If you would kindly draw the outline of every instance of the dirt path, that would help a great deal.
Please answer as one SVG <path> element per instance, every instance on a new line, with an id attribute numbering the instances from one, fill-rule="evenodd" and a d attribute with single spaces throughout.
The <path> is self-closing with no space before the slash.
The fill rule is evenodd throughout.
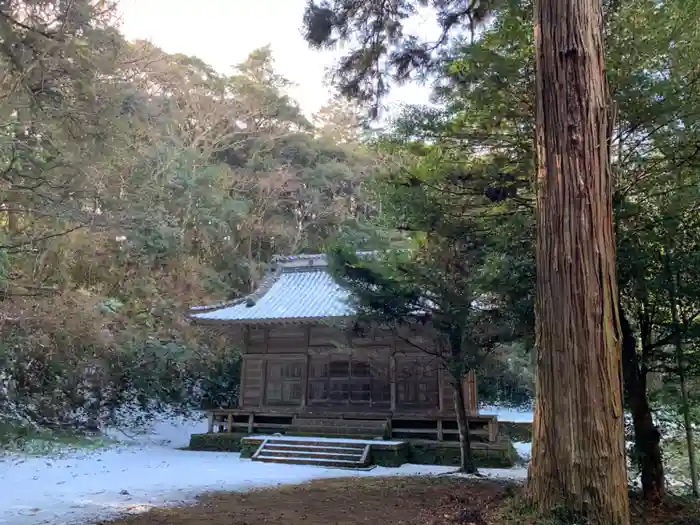
<path id="1" fill-rule="evenodd" d="M 147 513 L 111 522 L 101 522 L 101 525 L 334 525 L 425 525 L 451 523 L 479 523 L 483 512 L 501 500 L 509 485 L 502 482 L 440 477 L 409 477 L 411 478 L 335 479 L 319 480 L 300 485 L 242 493 L 223 493 L 203 497 L 199 504 L 188 507 L 153 510 Z"/>

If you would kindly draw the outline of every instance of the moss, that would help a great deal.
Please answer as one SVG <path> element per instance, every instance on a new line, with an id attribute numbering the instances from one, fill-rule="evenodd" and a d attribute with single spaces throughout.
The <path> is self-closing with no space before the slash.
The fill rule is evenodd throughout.
<path id="1" fill-rule="evenodd" d="M 385 467 L 399 467 L 404 464 L 409 462 L 410 451 L 410 447 L 407 443 L 400 446 L 390 447 L 383 447 L 371 446 L 371 459 L 373 464 Z"/>
<path id="2" fill-rule="evenodd" d="M 261 441 L 243 441 L 240 445 L 240 450 L 241 458 L 248 459 L 252 457 L 261 445 Z"/>
<path id="3" fill-rule="evenodd" d="M 458 445 L 454 443 L 420 441 L 408 442 L 400 446 L 387 446 L 378 441 L 376 445 L 371 446 L 371 459 L 373 464 L 386 467 L 398 467 L 406 463 L 451 466 L 459 466 L 460 460 L 460 450 Z M 240 452 L 241 458 L 250 458 L 258 449 L 261 443 L 260 439 L 242 440 L 247 435 L 243 433 L 215 433 L 211 434 L 196 434 L 191 436 L 189 450 L 231 452 Z M 503 440 L 497 444 L 481 445 L 477 444 L 472 448 L 477 468 L 505 468 L 512 467 L 518 459 L 517 454 L 511 442 L 507 440 Z"/>
<path id="4" fill-rule="evenodd" d="M 533 426 L 531 422 L 499 422 L 499 428 L 502 433 L 513 441 L 516 442 L 521 442 L 528 443 L 532 442 L 532 438 Z"/>
<path id="5" fill-rule="evenodd" d="M 434 442 L 412 442 L 410 446 L 409 462 L 416 464 L 424 464 L 450 466 L 459 466 L 461 457 L 459 445 Z M 472 451 L 477 468 L 510 468 L 517 462 L 517 452 L 510 441 L 502 441 L 499 446 L 473 447 Z"/>
<path id="6" fill-rule="evenodd" d="M 237 452 L 241 451 L 241 439 L 248 434 L 243 433 L 213 433 L 209 434 L 193 434 L 190 439 L 189 450 L 200 451 Z"/>

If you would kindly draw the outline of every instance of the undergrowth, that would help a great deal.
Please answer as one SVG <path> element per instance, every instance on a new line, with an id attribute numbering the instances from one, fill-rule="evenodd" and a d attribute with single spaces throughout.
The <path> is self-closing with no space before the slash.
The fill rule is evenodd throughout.
<path id="1" fill-rule="evenodd" d="M 101 435 L 93 435 L 79 432 L 59 431 L 44 429 L 40 429 L 14 424 L 0 423 L 0 454 L 15 454 L 19 453 L 34 456 L 43 456 L 59 454 L 80 450 L 84 451 L 97 450 L 108 447 L 114 441 Z"/>
<path id="2" fill-rule="evenodd" d="M 683 495 L 669 495 L 661 505 L 652 505 L 644 501 L 639 493 L 633 491 L 630 496 L 631 525 L 700 525 L 700 507 L 697 501 L 691 497 Z M 486 523 L 490 525 L 588 525 L 588 520 L 566 508 L 556 508 L 547 516 L 539 516 L 523 497 L 519 491 L 512 491 L 489 513 Z"/>

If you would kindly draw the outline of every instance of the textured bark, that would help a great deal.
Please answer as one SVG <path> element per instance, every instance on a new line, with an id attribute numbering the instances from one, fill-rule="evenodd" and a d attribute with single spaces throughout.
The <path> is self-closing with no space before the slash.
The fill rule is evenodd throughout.
<path id="1" fill-rule="evenodd" d="M 642 488 L 645 500 L 657 503 L 663 499 L 665 492 L 665 481 L 661 448 L 660 443 L 660 434 L 654 423 L 647 393 L 646 371 L 641 368 L 639 361 L 636 340 L 624 312 L 620 309 L 620 321 L 622 333 L 622 366 L 624 382 L 624 395 L 633 419 L 634 441 L 641 474 Z"/>
<path id="2" fill-rule="evenodd" d="M 457 419 L 460 442 L 460 471 L 467 473 L 477 473 L 471 448 L 471 441 L 469 431 L 464 394 L 461 382 L 459 380 L 455 380 L 451 383 L 454 390 L 454 398 L 456 415 Z"/>
<path id="3" fill-rule="evenodd" d="M 533 453 L 528 480 L 528 497 L 541 514 L 562 506 L 586 518 L 593 525 L 628 525 L 629 512 L 622 403 L 619 328 L 615 260 L 615 244 L 612 213 L 612 175 L 609 168 L 609 100 L 604 69 L 601 8 L 600 0 L 535 0 L 535 21 L 537 101 L 538 210 L 537 231 L 537 366 Z"/>

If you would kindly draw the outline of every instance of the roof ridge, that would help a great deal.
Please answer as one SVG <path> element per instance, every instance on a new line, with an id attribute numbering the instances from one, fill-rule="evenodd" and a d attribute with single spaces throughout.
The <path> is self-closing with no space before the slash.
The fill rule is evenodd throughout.
<path id="1" fill-rule="evenodd" d="M 277 254 L 272 256 L 271 261 L 272 263 L 279 262 L 283 263 L 286 262 L 290 262 L 300 260 L 327 259 L 327 253 L 323 252 L 324 253 L 302 254 L 291 255 Z M 359 256 L 372 255 L 380 252 L 376 250 L 372 250 L 366 251 L 359 250 L 354 253 Z"/>
<path id="2" fill-rule="evenodd" d="M 265 295 L 278 279 L 282 272 L 278 270 L 275 270 L 266 272 L 262 279 L 253 292 L 233 300 L 216 304 L 215 305 L 190 307 L 189 312 L 194 314 L 206 312 L 239 305 L 245 303 L 247 307 L 252 307 Z"/>
<path id="3" fill-rule="evenodd" d="M 189 309 L 190 315 L 236 306 L 243 303 L 248 307 L 254 307 L 278 280 L 282 274 L 319 272 L 328 273 L 328 262 L 326 253 L 317 253 L 315 254 L 281 255 L 274 255 L 271 260 L 271 269 L 267 271 L 255 289 L 251 292 L 233 300 L 209 306 L 196 306 Z M 355 251 L 359 257 L 375 255 L 379 251 Z"/>
<path id="4" fill-rule="evenodd" d="M 247 307 L 253 307 L 269 290 L 279 278 L 282 273 L 281 268 L 272 271 L 268 271 L 253 292 L 249 294 L 243 299 Z"/>

